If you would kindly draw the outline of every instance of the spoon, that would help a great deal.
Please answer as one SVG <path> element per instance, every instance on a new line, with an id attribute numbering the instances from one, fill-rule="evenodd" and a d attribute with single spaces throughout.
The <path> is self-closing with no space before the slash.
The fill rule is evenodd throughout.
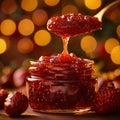
<path id="1" fill-rule="evenodd" d="M 100 13 L 99 11 L 96 15 L 93 16 L 96 17 L 101 21 L 102 21 L 103 15 L 107 12 L 111 10 L 119 4 L 120 4 L 120 0 L 117 0 L 113 2 L 108 5 L 101 10 L 100 9 Z"/>

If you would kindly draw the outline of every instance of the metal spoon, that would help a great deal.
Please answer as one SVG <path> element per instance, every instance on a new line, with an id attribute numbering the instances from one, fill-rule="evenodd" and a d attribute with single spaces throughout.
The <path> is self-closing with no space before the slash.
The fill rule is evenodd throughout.
<path id="1" fill-rule="evenodd" d="M 96 17 L 101 21 L 102 21 L 103 15 L 110 10 L 111 10 L 118 5 L 120 5 L 120 0 L 117 0 L 113 2 L 108 5 L 101 10 L 100 9 L 100 13 L 99 11 L 96 15 L 93 16 Z"/>

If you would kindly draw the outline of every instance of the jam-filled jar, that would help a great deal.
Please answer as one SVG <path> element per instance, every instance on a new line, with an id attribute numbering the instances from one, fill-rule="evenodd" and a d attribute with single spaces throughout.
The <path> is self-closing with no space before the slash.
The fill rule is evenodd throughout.
<path id="1" fill-rule="evenodd" d="M 95 88 L 96 78 L 94 74 L 94 62 L 91 60 L 87 59 L 79 58 L 73 54 L 59 54 L 55 56 L 42 56 L 36 61 L 31 61 L 31 65 L 29 69 L 30 75 L 27 80 L 28 89 L 28 93 L 30 106 L 33 110 L 43 112 L 51 112 L 68 113 L 72 113 L 78 111 L 85 110 L 89 110 L 91 109 L 91 105 L 95 92 Z"/>

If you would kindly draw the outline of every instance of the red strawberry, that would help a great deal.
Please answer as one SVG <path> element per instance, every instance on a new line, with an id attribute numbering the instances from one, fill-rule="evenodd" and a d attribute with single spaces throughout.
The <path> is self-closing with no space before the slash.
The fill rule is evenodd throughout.
<path id="1" fill-rule="evenodd" d="M 75 36 L 75 35 L 84 33 L 91 32 L 98 29 L 102 27 L 102 24 L 97 18 L 85 15 L 79 14 L 81 13 L 76 14 L 72 13 L 73 14 L 68 14 L 60 16 L 52 17 L 49 21 L 48 19 L 47 26 L 48 30 L 49 30 L 55 34 L 59 36 L 66 37 Z"/>
<path id="2" fill-rule="evenodd" d="M 114 85 L 112 81 L 113 80 L 102 78 L 98 78 L 98 91 L 106 88 L 107 87 L 113 87 L 114 89 Z"/>
<path id="3" fill-rule="evenodd" d="M 97 92 L 93 103 L 93 108 L 96 113 L 101 114 L 107 114 L 116 112 L 120 111 L 120 89 L 116 89 L 112 87 L 106 87 L 106 88 Z"/>
<path id="4" fill-rule="evenodd" d="M 28 98 L 23 94 L 20 92 L 17 91 L 10 93 L 6 99 L 4 106 L 4 109 L 6 113 L 10 116 L 19 116 L 21 114 L 27 109 L 28 105 Z"/>
<path id="5" fill-rule="evenodd" d="M 116 88 L 120 88 L 120 73 L 118 76 L 117 74 L 113 80 L 113 83 L 115 87 Z"/>
<path id="6" fill-rule="evenodd" d="M 0 109 L 3 109 L 4 108 L 4 104 L 5 100 L 8 95 L 7 90 L 4 89 L 0 89 Z"/>

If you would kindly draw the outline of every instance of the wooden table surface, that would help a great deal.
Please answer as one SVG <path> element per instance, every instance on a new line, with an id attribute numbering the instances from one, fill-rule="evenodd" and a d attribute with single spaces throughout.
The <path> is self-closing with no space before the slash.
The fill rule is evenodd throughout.
<path id="1" fill-rule="evenodd" d="M 61 113 L 57 114 L 53 113 L 54 114 L 47 113 L 43 113 L 35 112 L 30 108 L 29 108 L 19 117 L 15 118 L 9 117 L 2 109 L 0 112 L 0 120 L 120 120 L 120 114 L 116 114 L 104 115 L 97 115 L 93 113 L 85 114 L 81 115 L 69 114 L 64 114 L 66 113 L 62 114 Z"/>

